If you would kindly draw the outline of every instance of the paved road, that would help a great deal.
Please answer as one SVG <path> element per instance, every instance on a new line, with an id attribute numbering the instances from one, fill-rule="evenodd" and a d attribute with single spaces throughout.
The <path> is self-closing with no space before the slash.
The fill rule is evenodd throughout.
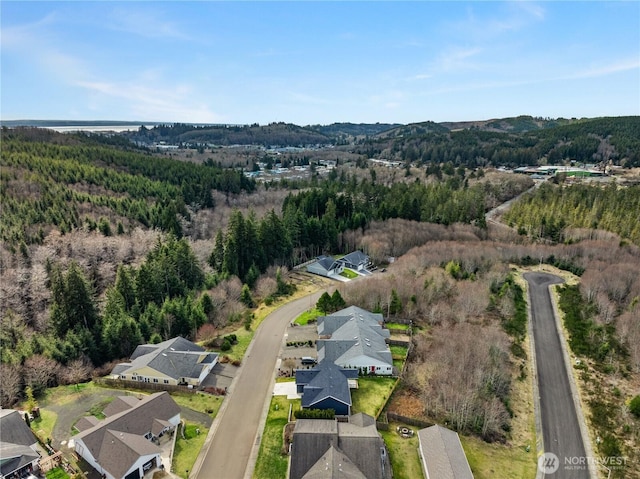
<path id="1" fill-rule="evenodd" d="M 554 479 L 590 479 L 589 471 L 579 467 L 575 468 L 565 466 L 565 458 L 586 458 L 584 446 L 561 345 L 548 286 L 552 284 L 563 283 L 562 279 L 551 274 L 532 272 L 524 275 L 529 285 L 533 334 L 534 336 L 540 404 L 540 409 L 545 453 L 554 453 L 559 459 L 559 468 L 556 473 L 546 475 Z"/>
<path id="2" fill-rule="evenodd" d="M 266 317 L 256 332 L 252 343 L 244 359 L 243 364 L 215 421 L 208 438 L 190 476 L 199 479 L 243 479 L 248 467 L 264 409 L 265 399 L 271 397 L 271 388 L 274 378 L 276 361 L 281 348 L 286 327 L 293 319 L 316 303 L 322 291 L 313 294 L 287 304 Z"/>

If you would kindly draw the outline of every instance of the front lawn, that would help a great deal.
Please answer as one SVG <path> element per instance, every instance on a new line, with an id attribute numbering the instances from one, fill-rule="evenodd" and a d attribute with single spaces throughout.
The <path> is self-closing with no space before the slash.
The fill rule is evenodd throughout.
<path id="1" fill-rule="evenodd" d="M 348 269 L 344 269 L 340 274 L 340 275 L 349 279 L 353 279 L 358 277 L 359 275 L 356 273 Z"/>
<path id="2" fill-rule="evenodd" d="M 324 313 L 318 309 L 316 308 L 310 310 L 303 313 L 295 319 L 294 323 L 303 326 L 308 324 L 310 320 L 315 320 L 318 316 L 322 316 Z"/>
<path id="3" fill-rule="evenodd" d="M 284 396 L 273 396 L 271 402 L 268 414 L 263 432 L 253 477 L 257 479 L 285 479 L 287 474 L 288 456 L 282 454 L 283 442 L 283 430 L 288 421 L 289 409 L 290 403 L 293 407 L 292 411 L 300 409 L 301 403 L 301 399 L 289 400 Z"/>
<path id="4" fill-rule="evenodd" d="M 187 479 L 187 470 L 191 471 L 199 453 L 202 448 L 208 433 L 208 429 L 202 425 L 196 424 L 186 423 L 184 435 L 186 437 L 183 439 L 181 430 L 176 431 L 177 436 L 175 445 L 172 465 L 172 469 L 175 474 L 183 478 Z M 199 435 L 197 430 L 200 431 Z"/>
<path id="5" fill-rule="evenodd" d="M 358 389 L 351 389 L 352 401 L 352 414 L 361 412 L 376 417 L 390 395 L 394 388 L 397 380 L 395 378 L 375 377 L 362 377 L 358 379 Z"/>
<path id="6" fill-rule="evenodd" d="M 519 445 L 505 445 L 497 443 L 487 443 L 478 438 L 460 435 L 460 440 L 475 478 L 480 479 L 530 479 L 536 475 L 536 448 L 534 443 L 528 453 L 525 446 Z"/>
<path id="7" fill-rule="evenodd" d="M 179 406 L 186 407 L 193 410 L 211 415 L 212 418 L 215 418 L 221 406 L 225 396 L 218 396 L 202 393 L 193 393 L 195 394 L 174 392 L 170 395 Z"/>

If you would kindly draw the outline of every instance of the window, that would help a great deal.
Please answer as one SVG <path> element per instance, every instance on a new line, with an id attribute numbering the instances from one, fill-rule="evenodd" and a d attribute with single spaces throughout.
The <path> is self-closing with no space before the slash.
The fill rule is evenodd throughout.
<path id="1" fill-rule="evenodd" d="M 153 378 L 153 382 L 156 383 L 158 383 L 159 382 L 157 378 Z"/>
<path id="2" fill-rule="evenodd" d="M 125 380 L 126 380 L 126 375 L 120 375 L 120 379 Z"/>
<path id="3" fill-rule="evenodd" d="M 169 380 L 165 379 L 163 381 L 164 384 L 169 384 Z"/>

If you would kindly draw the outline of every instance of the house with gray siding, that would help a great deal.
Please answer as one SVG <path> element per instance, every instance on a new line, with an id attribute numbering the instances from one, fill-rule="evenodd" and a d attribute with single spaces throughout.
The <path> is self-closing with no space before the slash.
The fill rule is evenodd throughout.
<path id="1" fill-rule="evenodd" d="M 330 361 L 343 368 L 355 368 L 366 374 L 389 375 L 393 374 L 393 361 L 390 349 L 386 341 L 390 336 L 389 330 L 383 327 L 383 318 L 381 314 L 369 312 L 354 305 L 327 316 L 318 317 L 317 322 L 318 341 L 317 339 L 318 362 Z"/>
<path id="2" fill-rule="evenodd" d="M 323 256 L 319 256 L 315 262 L 307 266 L 307 271 L 311 273 L 326 277 L 331 277 L 340 275 L 344 269 L 344 264 L 340 262 L 329 256 L 321 255 Z"/>

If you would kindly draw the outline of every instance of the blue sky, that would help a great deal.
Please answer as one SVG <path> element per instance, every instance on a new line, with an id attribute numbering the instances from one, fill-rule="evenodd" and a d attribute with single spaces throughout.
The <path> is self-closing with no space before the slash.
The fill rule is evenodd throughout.
<path id="1" fill-rule="evenodd" d="M 640 2 L 513 1 L 457 2 L 414 1 L 410 2 L 273 2 L 155 1 L 133 2 L 1 1 L 1 119 L 92 119 L 266 124 L 278 120 L 302 125 L 341 122 L 400 122 L 475 120 L 527 114 L 545 117 L 579 117 L 640 115 Z"/>

